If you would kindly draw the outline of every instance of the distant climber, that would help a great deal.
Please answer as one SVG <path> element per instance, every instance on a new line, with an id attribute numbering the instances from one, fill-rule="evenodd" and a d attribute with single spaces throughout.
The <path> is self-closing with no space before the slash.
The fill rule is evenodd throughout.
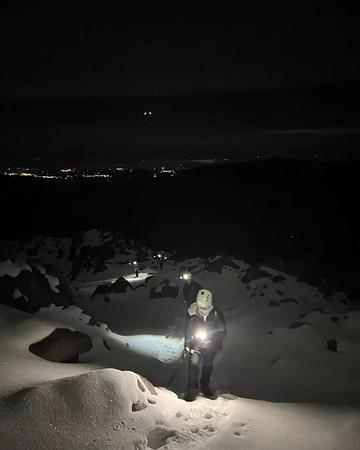
<path id="1" fill-rule="evenodd" d="M 188 358 L 188 389 L 184 400 L 191 401 L 195 399 L 200 387 L 200 389 L 204 396 L 212 398 L 213 394 L 209 386 L 214 360 L 218 351 L 222 348 L 224 338 L 226 334 L 226 326 L 223 314 L 217 307 L 213 306 L 212 294 L 209 290 L 201 289 L 197 295 L 196 302 L 190 305 L 187 312 L 185 342 L 183 356 Z"/>
<path id="2" fill-rule="evenodd" d="M 184 302 L 187 308 L 196 301 L 197 295 L 200 290 L 203 287 L 193 279 L 192 274 L 189 272 L 184 272 L 181 276 L 180 278 L 184 281 L 183 292 L 183 296 Z"/>

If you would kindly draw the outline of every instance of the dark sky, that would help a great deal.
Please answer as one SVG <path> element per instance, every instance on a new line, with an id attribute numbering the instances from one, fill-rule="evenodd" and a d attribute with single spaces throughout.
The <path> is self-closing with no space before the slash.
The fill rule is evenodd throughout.
<path id="1" fill-rule="evenodd" d="M 135 2 L 132 9 L 124 9 L 125 2 L 70 3 L 54 1 L 38 2 L 4 0 L 0 7 L 0 48 L 1 52 L 0 93 L 1 97 L 64 96 L 131 96 L 175 94 L 186 92 L 241 91 L 252 89 L 282 88 L 360 79 L 360 70 L 358 60 L 358 17 L 345 2 L 329 0 L 321 5 L 317 2 L 275 2 L 269 1 L 237 2 L 237 9 L 224 2 L 167 2 L 167 7 L 161 7 L 159 2 L 148 2 L 145 8 L 142 2 Z"/>

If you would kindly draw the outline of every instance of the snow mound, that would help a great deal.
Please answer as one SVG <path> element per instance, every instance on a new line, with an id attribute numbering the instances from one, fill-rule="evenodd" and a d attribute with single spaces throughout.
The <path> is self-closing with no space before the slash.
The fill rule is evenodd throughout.
<path id="1" fill-rule="evenodd" d="M 18 391 L 2 400 L 0 412 L 0 427 L 2 431 L 2 448 L 35 450 L 48 449 L 56 450 L 65 448 L 74 450 L 87 448 L 114 449 L 147 448 L 147 434 L 155 428 L 153 415 L 160 419 L 162 414 L 159 408 L 155 414 L 145 411 L 155 408 L 157 396 L 150 392 L 139 376 L 132 372 L 123 372 L 113 369 L 104 369 L 45 383 Z M 147 419 L 148 423 L 142 424 Z"/>
<path id="2" fill-rule="evenodd" d="M 355 448 L 358 442 L 359 416 L 353 409 L 322 408 L 309 405 L 298 405 L 274 404 L 241 399 L 228 395 L 213 401 L 201 398 L 190 404 L 183 401 L 167 390 L 155 388 L 135 372 L 101 369 L 28 387 L 0 399 L 0 428 L 2 432 L 1 448 L 16 450 L 60 450 L 64 449 L 81 450 L 87 448 L 103 450 L 147 450 L 151 449 L 182 450 L 231 450 L 235 449 L 272 450 L 307 450 L 311 449 L 326 450 L 333 448 L 347 450 Z"/>

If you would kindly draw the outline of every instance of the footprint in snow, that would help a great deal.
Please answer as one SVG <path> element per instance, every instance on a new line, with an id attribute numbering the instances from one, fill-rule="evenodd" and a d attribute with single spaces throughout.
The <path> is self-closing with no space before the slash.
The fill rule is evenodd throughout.
<path id="1" fill-rule="evenodd" d="M 245 438 L 245 436 L 248 430 L 248 426 L 245 422 L 242 422 L 238 423 L 234 423 L 233 425 L 235 429 L 233 432 L 233 433 L 235 436 Z"/>

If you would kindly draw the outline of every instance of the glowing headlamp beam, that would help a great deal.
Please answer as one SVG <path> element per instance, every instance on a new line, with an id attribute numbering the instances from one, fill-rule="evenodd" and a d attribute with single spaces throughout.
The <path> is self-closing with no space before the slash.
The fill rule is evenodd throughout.
<path id="1" fill-rule="evenodd" d="M 197 330 L 197 331 L 195 335 L 195 339 L 196 338 L 200 340 L 206 340 L 208 336 L 206 330 L 202 329 L 201 329 Z"/>

